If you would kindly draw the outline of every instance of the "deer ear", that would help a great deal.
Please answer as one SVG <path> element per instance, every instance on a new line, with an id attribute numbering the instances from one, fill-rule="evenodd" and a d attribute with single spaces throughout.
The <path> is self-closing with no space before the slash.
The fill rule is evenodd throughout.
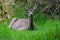
<path id="1" fill-rule="evenodd" d="M 25 10 L 28 11 L 29 10 L 28 7 L 25 6 Z"/>
<path id="2" fill-rule="evenodd" d="M 31 10 L 28 10 L 28 14 L 30 11 Z"/>
<path id="3" fill-rule="evenodd" d="M 33 10 L 36 10 L 37 9 L 37 5 L 36 4 L 33 8 Z"/>

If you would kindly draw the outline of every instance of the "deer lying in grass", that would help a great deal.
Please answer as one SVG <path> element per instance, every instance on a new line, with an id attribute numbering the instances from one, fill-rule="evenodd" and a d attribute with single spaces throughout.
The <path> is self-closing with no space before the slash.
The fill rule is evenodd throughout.
<path id="1" fill-rule="evenodd" d="M 28 19 L 20 19 L 14 18 L 10 24 L 9 26 L 11 29 L 18 30 L 28 30 L 28 29 L 32 30 L 36 29 L 36 28 L 33 22 L 33 13 L 35 9 L 36 11 L 36 6 L 37 8 L 36 4 L 33 8 L 33 9 L 29 9 L 29 11 L 26 7 L 27 12 L 28 10 L 28 15 L 29 15 Z"/>

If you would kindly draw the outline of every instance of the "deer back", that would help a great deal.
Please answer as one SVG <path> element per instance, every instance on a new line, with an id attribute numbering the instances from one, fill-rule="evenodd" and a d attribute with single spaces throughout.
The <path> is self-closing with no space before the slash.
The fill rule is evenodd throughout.
<path id="1" fill-rule="evenodd" d="M 29 23 L 28 19 L 19 19 L 16 21 L 15 22 L 12 26 L 13 29 L 22 30 L 28 29 L 29 27 Z"/>

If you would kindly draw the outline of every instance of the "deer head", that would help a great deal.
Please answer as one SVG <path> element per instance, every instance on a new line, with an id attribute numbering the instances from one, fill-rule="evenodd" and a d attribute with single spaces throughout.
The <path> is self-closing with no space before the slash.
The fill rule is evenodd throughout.
<path id="1" fill-rule="evenodd" d="M 33 14 L 36 9 L 37 9 L 37 5 L 35 5 L 32 9 L 28 9 L 28 7 L 25 7 L 26 12 L 27 11 L 29 15 Z"/>

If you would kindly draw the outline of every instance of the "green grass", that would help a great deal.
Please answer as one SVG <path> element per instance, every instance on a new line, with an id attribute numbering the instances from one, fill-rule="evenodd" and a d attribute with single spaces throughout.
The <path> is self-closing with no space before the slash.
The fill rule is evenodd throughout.
<path id="1" fill-rule="evenodd" d="M 54 20 L 50 19 L 46 16 L 43 16 L 42 15 L 38 16 L 37 18 L 35 18 L 34 22 L 35 20 L 36 26 L 36 30 L 28 30 L 20 31 L 8 29 L 10 28 L 8 26 L 11 20 L 7 20 L 4 24 L 2 23 L 0 23 L 0 40 L 60 40 L 60 21 L 58 19 Z M 13 17 L 22 18 L 24 17 L 22 16 L 20 16 L 24 13 L 25 13 L 27 12 L 23 10 L 25 9 L 23 8 L 19 9 L 21 10 L 15 9 L 15 12 L 14 10 L 15 16 Z M 28 17 L 26 16 L 25 16 L 26 18 Z M 26 15 L 27 15 L 28 14 L 26 14 Z"/>

